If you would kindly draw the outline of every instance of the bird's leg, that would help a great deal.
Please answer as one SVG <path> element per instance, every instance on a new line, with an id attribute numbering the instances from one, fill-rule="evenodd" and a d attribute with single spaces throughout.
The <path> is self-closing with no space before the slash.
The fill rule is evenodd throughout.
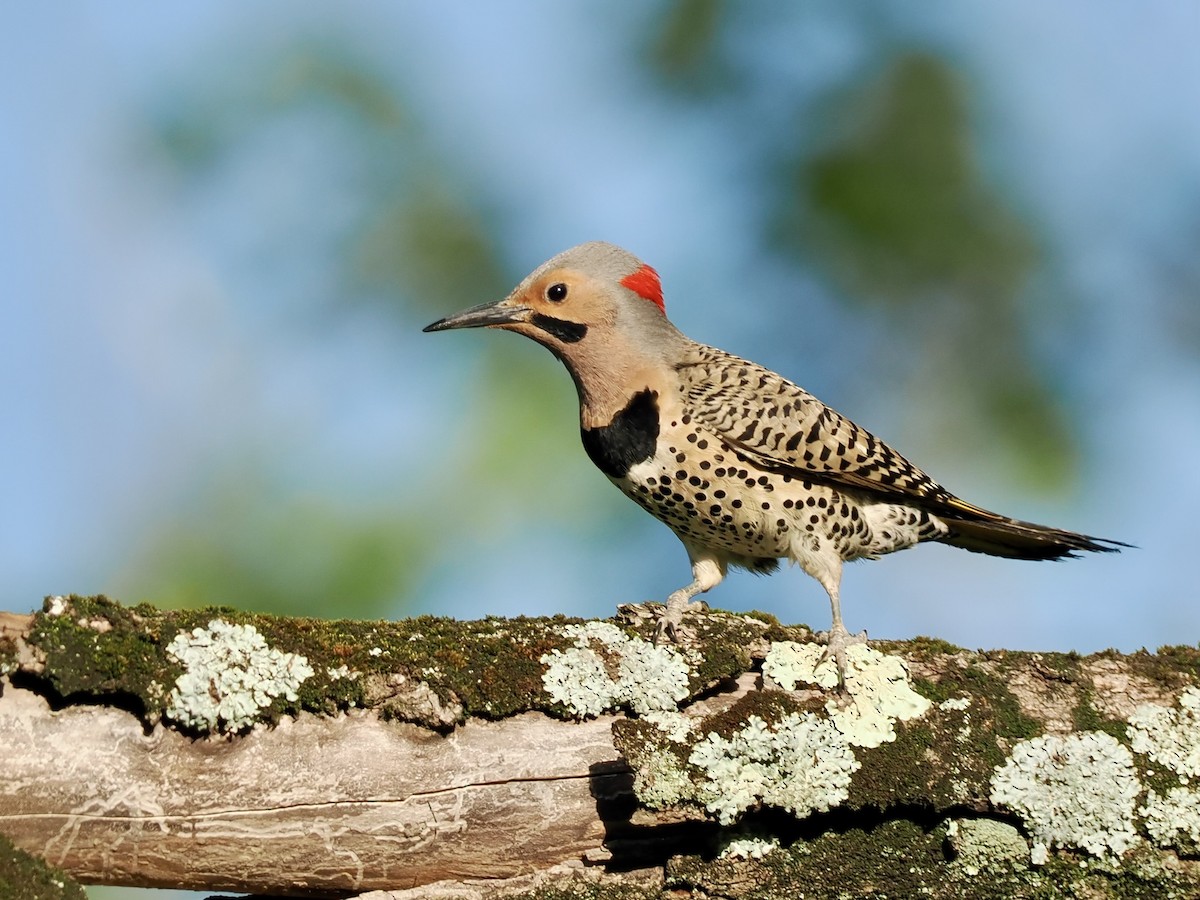
<path id="1" fill-rule="evenodd" d="M 867 635 L 865 630 L 856 634 L 849 633 L 843 622 L 840 611 L 839 589 L 835 585 L 832 591 L 828 588 L 832 609 L 832 623 L 829 631 L 818 633 L 817 638 L 824 641 L 826 646 L 816 665 L 821 665 L 832 655 L 836 664 L 839 688 L 845 689 L 847 665 L 846 649 L 855 644 L 866 643 Z"/>
<path id="2" fill-rule="evenodd" d="M 655 639 L 655 643 L 677 642 L 677 629 L 682 620 L 683 614 L 691 607 L 697 605 L 690 602 L 695 595 L 706 592 L 720 583 L 725 576 L 726 566 L 714 556 L 703 551 L 694 552 L 689 549 L 689 557 L 691 558 L 693 579 L 688 585 L 677 590 L 668 596 L 664 612 L 658 623 Z"/>
<path id="3" fill-rule="evenodd" d="M 831 656 L 834 658 L 837 670 L 839 687 L 844 690 L 848 665 L 846 650 L 855 644 L 867 642 L 867 635 L 865 630 L 857 634 L 850 634 L 843 623 L 840 607 L 840 581 L 842 569 L 841 557 L 831 559 L 825 558 L 821 559 L 822 565 L 814 565 L 815 560 L 801 560 L 802 567 L 822 584 L 829 596 L 832 613 L 832 621 L 830 630 L 816 634 L 817 639 L 825 643 L 825 649 L 817 663 L 818 667 Z"/>

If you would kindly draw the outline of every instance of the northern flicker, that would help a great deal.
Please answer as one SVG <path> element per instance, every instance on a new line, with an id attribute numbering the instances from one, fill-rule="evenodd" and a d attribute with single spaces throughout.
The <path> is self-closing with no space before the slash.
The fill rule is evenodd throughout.
<path id="1" fill-rule="evenodd" d="M 424 331 L 487 326 L 517 332 L 545 346 L 564 363 L 578 390 L 582 444 L 594 464 L 632 500 L 672 529 L 682 542 L 691 561 L 692 581 L 669 596 L 659 626 L 659 637 L 672 637 L 693 597 L 719 585 L 730 566 L 768 574 L 785 558 L 796 562 L 825 588 L 833 610 L 827 646 L 844 674 L 846 645 L 866 638 L 848 633 L 841 616 L 839 590 L 844 561 L 875 558 L 928 540 L 1015 559 L 1042 560 L 1075 556 L 1075 551 L 1113 551 L 1122 543 L 1008 518 L 960 500 L 886 444 L 825 405 L 808 392 L 766 368 L 687 338 L 667 319 L 659 276 L 653 268 L 617 246 L 593 241 L 569 249 L 537 267 L 504 300 L 475 307 L 432 323 Z"/>

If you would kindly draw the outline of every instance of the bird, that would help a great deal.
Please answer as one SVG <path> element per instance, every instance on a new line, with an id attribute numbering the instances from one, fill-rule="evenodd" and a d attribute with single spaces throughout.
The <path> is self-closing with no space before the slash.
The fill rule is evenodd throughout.
<path id="1" fill-rule="evenodd" d="M 832 409 L 803 388 L 767 368 L 684 336 L 667 318 L 660 277 L 654 268 L 617 245 L 594 240 L 565 250 L 537 267 L 502 300 L 477 306 L 432 322 L 424 332 L 480 327 L 517 332 L 544 346 L 564 364 L 578 392 L 582 445 L 590 459 L 615 486 L 677 535 L 690 558 L 692 581 L 670 594 L 657 624 L 656 641 L 674 641 L 694 598 L 719 585 L 731 567 L 767 575 L 784 559 L 796 563 L 826 590 L 831 608 L 831 627 L 820 635 L 844 685 L 848 647 L 866 640 L 866 632 L 850 634 L 841 616 L 840 587 L 844 562 L 877 558 L 930 540 L 989 555 L 1027 560 L 1055 560 L 1089 552 L 1112 552 L 1129 544 L 1005 517 L 960 499 L 879 438 Z"/>

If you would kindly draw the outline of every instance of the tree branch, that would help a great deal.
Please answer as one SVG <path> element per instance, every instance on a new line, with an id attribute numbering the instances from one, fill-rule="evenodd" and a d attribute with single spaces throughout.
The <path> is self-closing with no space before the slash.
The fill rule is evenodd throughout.
<path id="1" fill-rule="evenodd" d="M 989 896 L 1086 881 L 1104 895 L 1199 890 L 1200 805 L 1186 779 L 1200 757 L 1198 652 L 1176 647 L 1155 655 L 972 653 L 938 641 L 874 642 L 879 653 L 855 656 L 845 695 L 829 689 L 808 631 L 757 617 L 710 613 L 688 618 L 680 647 L 653 647 L 651 611 L 625 607 L 618 623 L 515 619 L 461 623 L 426 617 L 394 623 L 282 619 L 224 610 L 169 612 L 74 596 L 50 599 L 38 615 L 0 614 L 0 833 L 84 882 L 301 895 L 413 889 L 415 896 L 491 897 L 583 885 L 632 897 L 683 889 L 718 897 L 866 892 L 886 883 L 889 895 Z"/>

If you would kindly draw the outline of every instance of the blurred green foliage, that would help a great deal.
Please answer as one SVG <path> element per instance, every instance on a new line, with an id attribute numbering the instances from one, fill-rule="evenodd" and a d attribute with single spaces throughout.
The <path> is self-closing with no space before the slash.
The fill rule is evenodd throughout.
<path id="1" fill-rule="evenodd" d="M 177 521 L 155 540 L 151 559 L 143 560 L 136 581 L 157 606 L 180 608 L 219 604 L 253 610 L 315 616 L 362 615 L 387 609 L 394 599 L 411 591 L 431 548 L 433 535 L 421 529 L 415 519 L 354 508 L 338 508 L 315 499 L 297 499 L 260 491 L 252 480 L 235 481 L 225 473 L 229 493 L 194 504 L 187 519 Z"/>
<path id="2" fill-rule="evenodd" d="M 686 94 L 701 96 L 730 89 L 736 75 L 724 51 L 722 37 L 731 11 L 727 0 L 680 0 L 663 7 L 658 25 L 645 52 L 644 59 L 661 86 L 672 88 Z"/>
<path id="3" fill-rule="evenodd" d="M 945 62 L 930 55 L 909 53 L 891 60 L 883 72 L 845 97 L 843 119 L 850 126 L 818 154 L 791 159 L 786 191 L 776 212 L 776 238 L 797 257 L 815 249 L 831 260 L 855 297 L 905 309 L 944 289 L 958 294 L 958 302 L 980 308 L 983 315 L 999 304 L 1012 305 L 1034 261 L 1034 240 L 1028 225 L 1019 221 L 981 176 L 972 157 L 965 86 Z"/>
<path id="4" fill-rule="evenodd" d="M 1015 472 L 1042 488 L 1069 483 L 1078 454 L 1063 392 L 1036 351 L 1039 317 L 1027 285 L 1040 263 L 1039 236 L 1008 204 L 974 159 L 971 113 L 972 85 L 944 55 L 892 48 L 885 27 L 876 25 L 874 61 L 814 100 L 796 95 L 790 115 L 757 122 L 752 140 L 736 116 L 779 87 L 731 48 L 728 35 L 762 29 L 778 27 L 762 9 L 714 0 L 674 0 L 652 7 L 639 57 L 649 90 L 699 113 L 730 117 L 725 153 L 753 177 L 760 204 L 760 251 L 786 266 L 819 274 L 894 347 L 880 359 L 906 358 L 907 396 L 923 430 L 943 431 L 957 447 L 1001 447 Z M 456 530 L 512 529 L 515 508 L 533 517 L 591 508 L 593 523 L 571 526 L 607 530 L 604 511 L 622 502 L 599 476 L 548 491 L 549 460 L 582 460 L 573 422 L 574 393 L 553 362 L 512 338 L 490 335 L 447 340 L 445 352 L 459 354 L 476 389 L 445 398 L 462 430 L 427 457 L 439 470 L 383 484 L 367 510 L 297 499 L 234 459 L 185 519 L 163 533 L 134 564 L 127 580 L 158 601 L 245 604 L 267 611 L 328 612 L 333 597 L 345 615 L 374 615 L 393 607 L 448 555 Z M 536 260 L 507 261 L 502 236 L 519 225 L 457 159 L 434 144 L 410 99 L 431 86 L 400 83 L 347 41 L 328 38 L 264 48 L 241 67 L 197 74 L 193 84 L 167 92 L 154 124 L 159 146 L 185 189 L 201 196 L 219 190 L 241 154 L 255 152 L 265 131 L 285 123 L 335 140 L 328 176 L 351 198 L 334 217 L 310 200 L 322 228 L 287 230 L 282 257 L 316 261 L 330 273 L 327 288 L 308 297 L 313 316 L 279 315 L 278 325 L 299 341 L 321 339 L 321 324 L 360 308 L 381 309 L 400 337 L 438 315 L 501 296 Z M 619 20 L 593 37 L 622 46 Z M 869 383 L 894 376 L 867 363 L 858 374 Z M 710 110 L 703 105 L 717 92 L 730 101 Z M 251 196 L 238 215 L 258 215 Z"/>
<path id="5" fill-rule="evenodd" d="M 891 384 L 898 376 L 906 383 L 904 395 L 926 397 L 917 431 L 943 434 L 962 456 L 998 451 L 1011 479 L 1047 493 L 1072 485 L 1080 457 L 1065 386 L 1055 381 L 1052 361 L 1039 354 L 1042 321 L 1030 283 L 1044 261 L 1036 228 L 1017 214 L 977 163 L 971 113 L 972 84 L 948 56 L 900 45 L 889 23 L 853 6 L 842 12 L 868 37 L 870 64 L 853 69 L 849 78 L 812 99 L 768 73 L 771 67 L 753 54 L 738 56 L 727 33 L 742 32 L 742 46 L 759 46 L 746 33 L 820 25 L 811 8 L 766 21 L 757 7 L 730 6 L 711 0 L 669 0 L 642 57 L 646 69 L 677 102 L 704 103 L 711 115 L 728 117 L 727 133 L 741 138 L 742 169 L 754 171 L 762 206 L 762 249 L 786 267 L 822 274 L 856 315 L 872 316 L 891 346 L 859 345 L 855 364 L 873 356 Z M 757 120 L 749 136 L 742 111 L 778 108 L 780 95 L 791 98 L 790 114 L 774 121 Z M 725 72 L 722 106 L 711 107 L 710 72 Z M 860 374 L 864 380 L 884 374 L 869 365 Z M 782 309 L 782 316 L 805 315 L 802 309 Z"/>
<path id="6" fill-rule="evenodd" d="M 1048 492 L 1071 482 L 1079 456 L 1061 387 L 1055 383 L 1047 361 L 1038 358 L 1031 326 L 1037 319 L 1025 289 L 1039 261 L 1038 238 L 1030 224 L 1019 219 L 981 172 L 974 156 L 966 84 L 945 59 L 910 51 L 891 58 L 881 71 L 839 97 L 837 123 L 824 148 L 787 158 L 768 230 L 771 243 L 782 257 L 820 265 L 841 287 L 846 301 L 884 317 L 897 342 L 912 348 L 912 358 L 929 361 L 913 369 L 912 393 L 938 400 L 935 420 L 946 433 L 961 432 L 961 447 L 996 442 L 1005 451 L 1014 475 Z"/>
<path id="7" fill-rule="evenodd" d="M 202 473 L 188 508 L 128 565 L 124 580 L 134 595 L 168 607 L 220 603 L 295 614 L 378 615 L 395 608 L 443 558 L 444 546 L 470 542 L 461 523 L 497 533 L 512 525 L 512 500 L 546 478 L 544 461 L 578 448 L 569 380 L 544 377 L 557 364 L 511 337 L 467 336 L 460 347 L 472 347 L 471 380 L 490 388 L 450 398 L 451 418 L 472 425 L 458 440 L 438 435 L 437 470 L 414 477 L 387 473 L 366 508 L 309 497 L 278 479 L 272 454 L 236 451 L 220 471 Z M 341 133 L 344 155 L 327 174 L 354 200 L 322 229 L 281 227 L 283 246 L 272 254 L 250 254 L 250 265 L 270 266 L 268 259 L 318 260 L 334 272 L 327 289 L 308 295 L 308 308 L 296 309 L 296 299 L 274 314 L 280 340 L 325 340 L 330 322 L 365 306 L 383 312 L 400 337 L 440 315 L 505 294 L 520 274 L 501 266 L 497 237 L 503 226 L 489 210 L 484 192 L 474 190 L 427 136 L 404 97 L 404 89 L 350 46 L 322 39 L 285 47 L 171 93 L 155 121 L 156 142 L 187 193 L 200 198 L 226 190 L 239 156 L 253 151 L 263 132 L 300 120 L 304 132 Z M 562 490 L 546 512 L 563 515 L 580 497 Z M 241 214 L 254 215 L 268 199 L 240 195 Z M 598 475 L 591 483 L 599 494 L 607 485 Z M 318 201 L 313 201 L 313 215 L 325 215 Z"/>
<path id="8" fill-rule="evenodd" d="M 314 246 L 296 246 L 306 233 L 294 227 L 281 228 L 293 257 L 312 255 L 335 269 L 334 287 L 322 302 L 335 309 L 349 303 L 370 303 L 406 317 L 419 307 L 432 314 L 506 292 L 510 277 L 501 265 L 495 237 L 500 223 L 487 211 L 487 196 L 473 189 L 426 135 L 402 85 L 350 44 L 327 39 L 303 41 L 249 57 L 251 61 L 171 93 L 155 117 L 154 132 L 174 171 L 196 192 L 218 190 L 232 163 L 277 126 L 297 123 L 300 139 L 317 143 L 336 134 L 335 155 L 323 176 L 341 189 L 350 212 L 335 217 L 315 203 L 309 214 L 327 220 L 330 230 L 317 231 Z M 322 186 L 313 185 L 314 198 Z"/>

